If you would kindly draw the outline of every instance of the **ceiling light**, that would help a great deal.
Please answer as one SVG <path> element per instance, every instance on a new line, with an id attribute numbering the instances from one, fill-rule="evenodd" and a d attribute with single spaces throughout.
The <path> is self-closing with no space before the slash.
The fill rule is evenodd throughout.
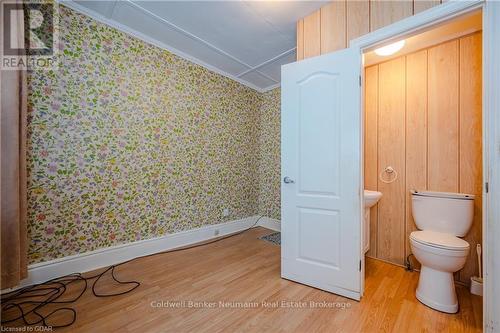
<path id="1" fill-rule="evenodd" d="M 393 54 L 397 52 L 403 48 L 405 44 L 405 40 L 402 40 L 377 49 L 375 49 L 375 53 L 380 56 L 388 56 Z"/>

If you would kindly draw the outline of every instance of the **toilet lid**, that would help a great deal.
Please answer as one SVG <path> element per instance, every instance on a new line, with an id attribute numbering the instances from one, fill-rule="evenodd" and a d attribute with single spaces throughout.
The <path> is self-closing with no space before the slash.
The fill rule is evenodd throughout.
<path id="1" fill-rule="evenodd" d="M 431 246 L 445 249 L 456 250 L 463 250 L 469 248 L 469 243 L 464 240 L 450 234 L 442 233 L 431 231 L 415 231 L 410 234 L 410 238 L 417 242 Z"/>

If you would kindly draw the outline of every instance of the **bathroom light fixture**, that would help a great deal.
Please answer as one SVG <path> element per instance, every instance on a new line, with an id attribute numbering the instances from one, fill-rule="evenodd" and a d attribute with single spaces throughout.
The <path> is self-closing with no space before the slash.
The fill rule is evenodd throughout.
<path id="1" fill-rule="evenodd" d="M 375 53 L 380 56 L 388 56 L 393 54 L 397 52 L 403 48 L 405 44 L 405 40 L 401 40 L 401 41 L 396 42 L 380 48 L 375 49 Z"/>

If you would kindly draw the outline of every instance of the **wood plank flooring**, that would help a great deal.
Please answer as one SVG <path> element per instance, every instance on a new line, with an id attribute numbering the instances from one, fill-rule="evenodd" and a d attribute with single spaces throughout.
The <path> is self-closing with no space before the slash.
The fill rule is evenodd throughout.
<path id="1" fill-rule="evenodd" d="M 202 247 L 139 259 L 116 269 L 117 277 L 122 280 L 134 279 L 141 281 L 141 286 L 132 293 L 121 296 L 106 298 L 95 298 L 89 290 L 75 306 L 78 314 L 76 323 L 70 327 L 58 330 L 62 332 L 388 332 L 480 332 L 482 327 L 481 298 L 470 295 L 465 287 L 457 287 L 461 307 L 458 314 L 450 315 L 435 311 L 419 303 L 413 294 L 418 281 L 418 273 L 406 271 L 399 267 L 371 259 L 367 259 L 366 276 L 366 292 L 361 302 L 354 301 L 280 278 L 280 247 L 256 238 L 272 231 L 260 227 L 242 234 Z M 216 303 L 214 307 L 189 308 L 155 307 L 150 305 L 161 301 L 166 302 L 186 301 Z M 257 306 L 250 308 L 223 308 L 219 302 L 248 302 L 256 302 Z M 98 292 L 117 292 L 121 288 L 113 285 L 111 280 L 106 277 L 99 286 Z M 339 307 L 323 309 L 311 307 L 309 301 L 318 303 L 328 302 Z M 272 308 L 273 302 L 289 302 L 290 307 Z M 268 302 L 269 308 L 262 306 L 262 302 Z M 301 309 L 291 306 L 305 304 Z"/>

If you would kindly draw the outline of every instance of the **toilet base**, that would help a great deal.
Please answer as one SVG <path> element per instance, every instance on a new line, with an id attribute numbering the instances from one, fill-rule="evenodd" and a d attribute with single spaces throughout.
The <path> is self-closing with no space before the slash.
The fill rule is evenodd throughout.
<path id="1" fill-rule="evenodd" d="M 439 271 L 422 265 L 420 273 L 418 286 L 416 292 L 417 299 L 424 304 L 434 309 L 448 313 L 456 313 L 458 310 L 458 304 L 453 277 L 453 273 Z"/>

